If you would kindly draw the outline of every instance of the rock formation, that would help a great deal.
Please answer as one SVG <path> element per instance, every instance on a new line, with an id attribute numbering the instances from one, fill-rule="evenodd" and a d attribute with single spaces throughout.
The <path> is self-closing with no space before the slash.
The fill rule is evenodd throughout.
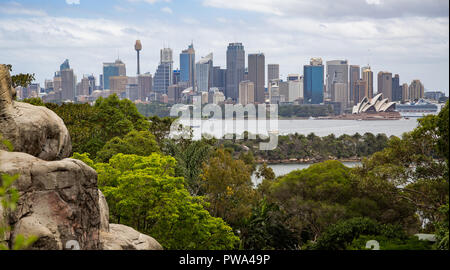
<path id="1" fill-rule="evenodd" d="M 67 158 L 71 153 L 71 144 L 69 134 L 62 120 L 55 113 L 45 108 L 19 102 L 12 100 L 14 92 L 11 88 L 11 78 L 8 71 L 4 65 L 0 65 L 0 132 L 2 136 L 12 142 L 15 152 L 8 152 L 0 149 L 0 172 L 11 175 L 19 174 L 19 178 L 12 185 L 19 191 L 20 197 L 15 211 L 7 211 L 0 206 L 0 226 L 9 225 L 12 229 L 0 241 L 11 245 L 17 235 L 30 236 L 35 236 L 39 238 L 29 249 L 71 249 L 76 248 L 83 249 L 162 249 L 161 245 L 154 239 L 138 232 L 129 227 L 118 224 L 109 224 L 109 212 L 106 200 L 97 185 L 97 172 L 81 161 Z"/>
<path id="2" fill-rule="evenodd" d="M 3 135 L 3 138 L 12 142 L 15 151 L 27 153 L 44 160 L 53 160 L 62 159 L 71 155 L 71 143 L 69 133 L 61 118 L 58 117 L 53 111 L 41 106 L 35 106 L 25 103 L 14 101 L 13 98 L 15 91 L 11 86 L 11 77 L 7 68 L 5 65 L 0 65 L 0 131 Z"/>

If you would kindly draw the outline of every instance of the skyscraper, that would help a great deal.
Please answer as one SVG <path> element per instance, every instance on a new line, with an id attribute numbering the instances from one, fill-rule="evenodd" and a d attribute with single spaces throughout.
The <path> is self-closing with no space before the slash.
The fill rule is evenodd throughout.
<path id="1" fill-rule="evenodd" d="M 142 101 L 146 101 L 147 97 L 149 97 L 152 90 L 152 75 L 149 73 L 144 73 L 146 74 L 142 74 L 138 75 L 138 99 Z"/>
<path id="2" fill-rule="evenodd" d="M 402 86 L 402 102 L 407 102 L 405 101 L 409 100 L 409 88 L 407 83 L 403 83 Z"/>
<path id="3" fill-rule="evenodd" d="M 265 57 L 263 53 L 258 53 L 254 54 L 248 54 L 248 79 L 254 83 L 254 91 L 255 89 L 254 101 L 261 104 L 265 102 Z"/>
<path id="4" fill-rule="evenodd" d="M 349 98 L 350 104 L 354 104 L 355 101 L 353 100 L 354 94 L 353 95 L 355 84 L 360 78 L 360 66 L 356 65 L 350 65 L 349 70 Z"/>
<path id="5" fill-rule="evenodd" d="M 73 69 L 70 69 L 69 61 L 66 59 L 62 65 L 60 67 L 60 72 L 59 72 L 61 79 L 61 87 L 62 91 L 61 96 L 62 100 L 70 100 L 74 101 L 75 100 L 76 90 L 76 77 L 74 74 Z"/>
<path id="6" fill-rule="evenodd" d="M 79 91 L 77 91 L 77 96 L 81 95 L 85 96 L 89 95 L 90 82 L 88 76 L 83 76 L 83 78 L 81 79 Z"/>
<path id="7" fill-rule="evenodd" d="M 371 70 L 370 66 L 365 66 L 367 67 L 362 67 L 362 79 L 367 82 L 367 89 L 365 93 L 365 94 L 369 99 L 373 98 L 373 73 Z M 360 99 L 358 102 L 361 101 Z"/>
<path id="8" fill-rule="evenodd" d="M 400 84 L 399 76 L 400 75 L 396 74 L 395 75 L 392 79 L 392 100 L 390 101 L 401 101 L 402 99 L 402 88 Z"/>
<path id="9" fill-rule="evenodd" d="M 136 40 L 135 47 L 135 49 L 137 53 L 137 75 L 141 74 L 140 73 L 140 52 L 142 49 L 142 45 L 140 41 L 141 40 Z"/>
<path id="10" fill-rule="evenodd" d="M 359 79 L 354 83 L 353 92 L 353 97 L 351 98 L 352 102 L 352 105 L 357 105 L 357 103 L 361 102 L 364 97 L 368 97 L 368 92 L 367 81 L 363 79 Z"/>
<path id="11" fill-rule="evenodd" d="M 255 101 L 255 95 L 254 97 L 255 91 L 255 84 L 251 81 L 250 81 L 246 80 L 248 81 L 243 81 L 239 83 L 239 101 L 238 99 L 239 104 L 245 105 L 256 102 Z"/>
<path id="12" fill-rule="evenodd" d="M 200 59 L 200 61 L 196 63 L 196 78 L 197 90 L 201 92 L 208 92 L 210 87 L 212 87 L 213 73 L 213 53 L 211 53 L 206 56 Z"/>
<path id="13" fill-rule="evenodd" d="M 220 66 L 217 66 L 213 67 L 213 87 L 215 87 L 219 89 L 219 90 L 223 92 L 225 90 L 226 80 L 226 69 L 222 69 Z"/>
<path id="14" fill-rule="evenodd" d="M 103 63 L 103 89 L 106 90 L 110 89 L 110 77 L 113 76 L 126 76 L 126 68 L 124 63 L 119 59 L 118 59 L 113 63 Z"/>
<path id="15" fill-rule="evenodd" d="M 230 43 L 227 48 L 227 58 L 226 85 L 225 94 L 226 98 L 232 98 L 235 102 L 238 98 L 239 83 L 244 80 L 245 66 L 245 53 L 244 46 L 240 43 Z"/>
<path id="16" fill-rule="evenodd" d="M 60 71 L 68 69 L 70 69 L 69 61 L 67 58 L 60 66 Z"/>
<path id="17" fill-rule="evenodd" d="M 384 71 L 380 71 L 378 74 L 378 94 L 381 93 L 382 93 L 384 98 L 386 98 L 390 101 L 392 101 L 392 73 Z"/>
<path id="18" fill-rule="evenodd" d="M 279 64 L 268 64 L 267 67 L 268 67 L 267 74 L 268 75 L 267 80 L 268 78 L 268 84 L 266 85 L 269 85 L 270 81 L 276 79 L 274 80 L 279 80 Z"/>
<path id="19" fill-rule="evenodd" d="M 158 93 L 166 94 L 169 86 L 173 83 L 173 65 L 172 50 L 169 48 L 163 48 L 160 52 L 160 63 L 155 73 L 154 82 L 154 91 Z"/>
<path id="20" fill-rule="evenodd" d="M 88 95 L 91 95 L 93 91 L 95 91 L 96 84 L 96 80 L 94 76 L 95 75 L 89 75 L 88 78 L 89 84 L 89 88 Z"/>
<path id="21" fill-rule="evenodd" d="M 424 96 L 424 86 L 421 82 L 420 80 L 416 79 L 414 80 L 413 80 L 409 86 L 409 100 L 413 101 L 415 100 L 422 99 Z"/>
<path id="22" fill-rule="evenodd" d="M 327 85 L 326 89 L 327 89 L 326 97 L 331 98 L 332 101 L 336 101 L 336 97 L 335 93 L 334 84 L 338 83 L 345 84 L 344 86 L 340 85 L 340 91 L 342 91 L 342 87 L 348 90 L 348 64 L 347 60 L 334 60 L 326 62 L 327 66 Z M 347 96 L 348 98 L 348 93 Z"/>
<path id="23" fill-rule="evenodd" d="M 180 80 L 183 82 L 188 82 L 190 87 L 191 85 L 195 90 L 195 51 L 193 45 L 194 44 L 188 45 L 188 49 L 182 51 L 180 55 Z"/>
<path id="24" fill-rule="evenodd" d="M 110 84 L 110 88 L 111 94 L 116 94 L 120 99 L 123 95 L 125 97 L 124 93 L 126 92 L 126 86 L 128 83 L 128 77 L 124 76 L 111 76 L 109 79 Z"/>
<path id="25" fill-rule="evenodd" d="M 304 103 L 317 104 L 323 103 L 324 95 L 324 67 L 322 63 L 322 58 L 312 58 L 309 65 L 304 65 L 304 77 L 303 81 L 304 87 L 303 86 L 304 92 Z"/>

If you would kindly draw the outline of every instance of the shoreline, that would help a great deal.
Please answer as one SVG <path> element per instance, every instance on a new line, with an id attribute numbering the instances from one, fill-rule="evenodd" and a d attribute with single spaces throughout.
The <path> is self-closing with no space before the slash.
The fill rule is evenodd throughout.
<path id="1" fill-rule="evenodd" d="M 255 163 L 259 165 L 266 163 L 267 165 L 284 164 L 313 164 L 322 162 L 330 160 L 334 160 L 342 162 L 342 163 L 347 162 L 361 162 L 363 158 L 348 158 L 346 159 L 323 159 L 319 160 L 311 159 L 304 159 L 276 160 L 256 160 Z"/>

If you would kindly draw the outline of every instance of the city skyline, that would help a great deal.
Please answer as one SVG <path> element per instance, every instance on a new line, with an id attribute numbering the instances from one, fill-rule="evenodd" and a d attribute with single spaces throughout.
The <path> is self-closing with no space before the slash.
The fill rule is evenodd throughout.
<path id="1" fill-rule="evenodd" d="M 62 1 L 2 1 L 0 13 L 0 59 L 13 65 L 13 72 L 35 73 L 38 84 L 43 84 L 65 58 L 69 58 L 76 76 L 81 79 L 83 74 L 102 74 L 102 62 L 112 62 L 119 57 L 127 66 L 127 74 L 136 74 L 136 51 L 132 48 L 136 40 L 141 40 L 143 48 L 141 52 L 141 73 L 155 73 L 159 62 L 159 52 L 161 48 L 170 47 L 176 56 L 193 41 L 198 59 L 213 51 L 215 66 L 226 67 L 226 48 L 229 43 L 240 42 L 245 46 L 246 55 L 261 52 L 265 54 L 267 63 L 280 64 L 280 77 L 284 78 L 291 73 L 302 73 L 303 66 L 313 57 L 321 57 L 324 61 L 344 59 L 351 65 L 370 66 L 376 72 L 384 70 L 401 75 L 401 83 L 421 79 L 427 91 L 443 91 L 448 95 L 449 84 L 448 73 L 448 1 L 429 1 L 425 3 L 414 1 L 358 1 L 353 15 L 348 12 L 333 15 L 328 11 L 320 15 L 304 14 L 313 10 L 301 1 L 277 1 L 276 5 L 270 1 L 246 1 L 239 5 L 234 1 L 207 0 L 203 1 L 144 1 L 132 0 L 110 1 L 78 1 L 80 4 L 68 4 Z M 299 8 L 297 14 L 286 7 L 287 3 Z M 320 11 L 325 1 L 319 1 L 314 7 Z M 174 57 L 174 67 L 180 67 L 178 57 Z M 404 7 L 394 14 L 393 8 Z M 138 16 L 146 12 L 152 16 Z M 374 79 L 374 90 L 378 84 Z"/>

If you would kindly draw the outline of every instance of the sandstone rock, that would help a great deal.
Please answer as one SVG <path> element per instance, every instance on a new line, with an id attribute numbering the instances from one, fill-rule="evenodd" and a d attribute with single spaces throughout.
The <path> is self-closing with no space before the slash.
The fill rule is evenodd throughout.
<path id="1" fill-rule="evenodd" d="M 45 161 L 24 153 L 0 151 L 0 171 L 12 175 L 17 173 L 21 175 L 13 185 L 20 192 L 20 198 L 15 211 L 9 214 L 9 222 L 12 228 L 10 241 L 14 241 L 15 237 L 19 234 L 26 236 L 33 235 L 40 237 L 34 245 L 30 249 L 64 249 L 68 241 L 75 240 L 79 243 L 80 249 L 97 249 L 101 248 L 99 239 L 100 225 L 99 197 L 97 185 L 97 175 L 94 170 L 79 160 L 69 159 L 58 161 Z"/>
<path id="2" fill-rule="evenodd" d="M 101 191 L 99 190 L 98 189 L 99 195 L 99 201 L 100 221 L 100 230 L 102 231 L 109 232 L 109 208 L 105 197 Z"/>
<path id="3" fill-rule="evenodd" d="M 27 153 L 45 160 L 56 160 L 65 158 L 70 156 L 71 152 L 71 143 L 69 133 L 61 118 L 52 111 L 42 106 L 34 106 L 30 104 L 14 101 L 13 98 L 14 89 L 11 88 L 11 77 L 5 65 L 0 65 L 0 130 L 4 138 L 9 140 L 14 145 L 14 151 Z M 0 149 L 5 148 L 0 145 Z"/>
<path id="4" fill-rule="evenodd" d="M 109 232 L 101 231 L 100 236 L 101 241 L 104 250 L 163 250 L 162 246 L 153 238 L 149 236 L 142 234 L 135 230 L 127 226 L 119 224 L 109 224 Z"/>

